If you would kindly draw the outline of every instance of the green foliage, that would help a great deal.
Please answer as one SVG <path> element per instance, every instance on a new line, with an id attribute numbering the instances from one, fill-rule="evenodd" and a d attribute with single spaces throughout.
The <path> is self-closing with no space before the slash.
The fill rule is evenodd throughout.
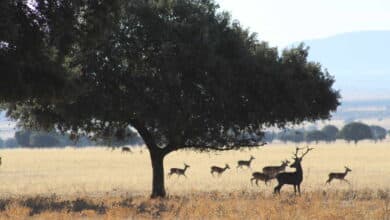
<path id="1" fill-rule="evenodd" d="M 65 45 L 57 44 L 50 45 L 63 57 L 61 66 L 69 66 L 64 74 L 75 81 L 64 85 L 76 85 L 77 89 L 66 89 L 69 93 L 51 103 L 39 98 L 30 101 L 14 103 L 8 107 L 8 115 L 21 121 L 26 126 L 49 129 L 55 128 L 64 131 L 71 131 L 77 135 L 92 135 L 102 137 L 110 137 L 118 130 L 126 128 L 130 125 L 136 128 L 149 146 L 173 146 L 177 148 L 194 147 L 200 149 L 222 149 L 238 147 L 248 144 L 248 140 L 239 139 L 245 132 L 261 135 L 262 127 L 270 125 L 283 126 L 289 122 L 296 124 L 306 120 L 327 119 L 338 105 L 338 93 L 332 89 L 334 79 L 316 63 L 307 61 L 308 49 L 302 45 L 291 49 L 286 49 L 279 56 L 276 48 L 269 47 L 266 43 L 257 41 L 256 36 L 240 26 L 237 22 L 231 22 L 227 13 L 217 14 L 217 6 L 211 1 L 190 1 L 182 0 L 158 5 L 141 1 L 131 1 L 135 4 L 126 4 L 121 1 L 114 1 L 109 4 L 84 2 L 82 7 L 86 12 L 78 13 L 79 8 L 65 7 L 69 12 L 69 18 L 59 16 L 66 21 L 62 23 L 55 20 L 50 24 L 59 36 L 65 35 L 61 24 L 78 22 L 68 34 L 72 35 Z M 47 20 L 51 19 L 46 10 L 49 5 L 40 0 L 38 10 Z M 55 15 L 61 14 L 63 1 L 58 1 L 59 5 L 53 8 Z M 54 33 L 46 33 L 49 39 L 54 37 Z M 233 128 L 233 135 L 227 133 Z"/>
<path id="2" fill-rule="evenodd" d="M 379 140 L 381 141 L 386 138 L 387 133 L 386 129 L 380 126 L 372 125 L 374 126 L 370 126 L 371 131 L 373 135 L 373 139 L 376 141 Z"/>
<path id="3" fill-rule="evenodd" d="M 369 126 L 363 123 L 357 122 L 353 122 L 348 124 L 347 124 L 341 129 L 340 133 L 340 137 L 344 139 L 349 142 L 350 141 L 354 141 L 356 145 L 358 142 L 358 141 L 366 139 L 372 139 L 373 137 L 372 131 L 371 130 Z"/>
<path id="4" fill-rule="evenodd" d="M 328 126 L 323 127 L 321 131 L 323 132 L 325 136 L 325 140 L 328 142 L 331 142 L 336 140 L 337 138 L 338 132 L 339 134 L 339 130 L 336 126 L 330 125 L 326 125 Z"/>

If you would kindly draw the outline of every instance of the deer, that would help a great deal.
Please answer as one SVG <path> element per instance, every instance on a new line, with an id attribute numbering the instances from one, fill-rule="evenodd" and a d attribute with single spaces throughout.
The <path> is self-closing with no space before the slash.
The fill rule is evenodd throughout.
<path id="1" fill-rule="evenodd" d="M 227 164 L 226 163 L 224 168 L 223 168 L 216 166 L 212 166 L 211 169 L 211 174 L 214 176 L 215 171 L 218 175 L 219 176 L 224 172 L 225 172 L 226 169 L 230 169 L 229 165 Z"/>
<path id="2" fill-rule="evenodd" d="M 307 147 L 305 152 L 303 153 L 301 157 L 298 157 L 298 152 L 302 149 L 297 147 L 293 158 L 294 162 L 289 166 L 296 169 L 296 171 L 294 172 L 283 172 L 276 175 L 276 178 L 278 182 L 278 184 L 274 189 L 274 194 L 278 193 L 279 195 L 281 189 L 283 185 L 287 184 L 288 185 L 292 185 L 294 186 L 294 190 L 295 196 L 298 188 L 298 192 L 300 196 L 301 195 L 300 186 L 303 180 L 303 172 L 301 164 L 302 160 L 307 153 L 308 153 L 315 148 L 311 148 Z"/>
<path id="3" fill-rule="evenodd" d="M 284 172 L 286 167 L 287 167 L 290 162 L 291 161 L 286 160 L 285 161 L 281 161 L 282 164 L 279 166 L 267 166 L 263 168 L 263 173 L 266 174 L 271 177 L 275 177 L 278 173 L 283 172 Z"/>
<path id="4" fill-rule="evenodd" d="M 252 178 L 250 179 L 251 183 L 252 186 L 253 184 L 254 179 L 256 184 L 258 187 L 258 181 L 261 180 L 259 181 L 264 181 L 267 186 L 268 181 L 272 179 L 273 177 L 270 176 L 266 174 L 259 172 L 253 172 L 252 174 Z"/>
<path id="5" fill-rule="evenodd" d="M 184 169 L 176 168 L 172 168 L 170 169 L 170 173 L 168 175 L 169 178 L 172 174 L 176 174 L 179 178 L 182 175 L 187 178 L 187 175 L 186 177 L 185 173 L 188 168 L 190 168 L 190 166 L 184 163 Z"/>
<path id="6" fill-rule="evenodd" d="M 243 166 L 248 166 L 246 167 L 251 168 L 251 164 L 252 160 L 253 160 L 256 158 L 251 155 L 249 160 L 245 161 L 247 160 L 240 160 L 236 163 L 238 164 L 236 168 L 238 169 L 239 168 L 243 168 Z"/>
<path id="7" fill-rule="evenodd" d="M 326 184 L 330 184 L 333 179 L 339 179 L 340 181 L 344 181 L 348 183 L 349 184 L 350 184 L 348 180 L 345 179 L 345 178 L 349 171 L 350 173 L 352 170 L 346 166 L 345 167 L 345 172 L 343 173 L 329 173 L 329 178 L 326 182 Z"/>
<path id="8" fill-rule="evenodd" d="M 128 147 L 122 147 L 121 150 L 122 153 L 132 153 L 131 149 Z"/>

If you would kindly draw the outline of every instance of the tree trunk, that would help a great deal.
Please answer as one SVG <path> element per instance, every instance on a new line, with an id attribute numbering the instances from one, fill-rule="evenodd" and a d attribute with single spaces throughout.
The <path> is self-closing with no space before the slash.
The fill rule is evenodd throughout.
<path id="1" fill-rule="evenodd" d="M 152 166 L 153 173 L 152 186 L 152 191 L 151 198 L 161 198 L 166 196 L 166 194 L 164 182 L 164 169 L 163 160 L 165 156 L 163 153 L 159 152 L 155 152 L 154 150 L 150 149 L 150 153 Z"/>

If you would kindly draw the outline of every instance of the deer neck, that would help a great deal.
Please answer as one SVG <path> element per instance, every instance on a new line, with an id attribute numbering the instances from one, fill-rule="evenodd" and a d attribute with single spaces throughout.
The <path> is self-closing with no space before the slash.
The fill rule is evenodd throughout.
<path id="1" fill-rule="evenodd" d="M 188 167 L 186 165 L 183 170 L 184 173 Z"/>
<path id="2" fill-rule="evenodd" d="M 223 169 L 224 172 L 225 170 L 229 168 L 225 166 Z"/>
<path id="3" fill-rule="evenodd" d="M 349 171 L 346 169 L 344 173 L 344 176 L 346 176 Z"/>
<path id="4" fill-rule="evenodd" d="M 296 173 L 301 176 L 303 175 L 303 172 L 302 167 L 300 163 L 298 163 L 296 169 Z"/>

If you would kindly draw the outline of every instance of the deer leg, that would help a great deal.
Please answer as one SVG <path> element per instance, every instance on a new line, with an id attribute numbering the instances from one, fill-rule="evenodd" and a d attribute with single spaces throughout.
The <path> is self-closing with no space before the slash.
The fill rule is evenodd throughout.
<path id="1" fill-rule="evenodd" d="M 258 183 L 258 179 L 256 179 L 256 185 L 259 186 Z"/>
<path id="2" fill-rule="evenodd" d="M 344 179 L 341 179 L 344 181 L 350 185 L 350 182 L 348 180 Z"/>
<path id="3" fill-rule="evenodd" d="M 332 178 L 329 178 L 326 182 L 326 184 L 330 184 L 332 180 Z"/>
<path id="4" fill-rule="evenodd" d="M 278 193 L 279 195 L 280 193 L 280 191 L 283 185 L 284 184 L 279 183 L 274 189 L 274 194 Z"/>
<path id="5" fill-rule="evenodd" d="M 296 185 L 293 185 L 294 189 L 294 193 L 296 196 L 296 190 L 297 192 Z"/>
<path id="6" fill-rule="evenodd" d="M 298 189 L 299 196 L 301 196 L 300 184 L 299 183 L 297 187 Z"/>
<path id="7" fill-rule="evenodd" d="M 182 175 L 186 178 L 188 177 L 184 174 Z"/>

